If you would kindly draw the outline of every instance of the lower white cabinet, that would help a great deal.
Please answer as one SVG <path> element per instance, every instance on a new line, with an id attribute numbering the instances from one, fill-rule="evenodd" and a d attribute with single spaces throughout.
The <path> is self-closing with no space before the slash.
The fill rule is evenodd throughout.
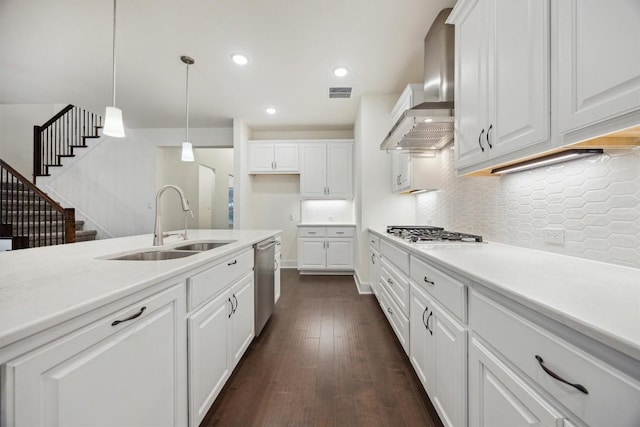
<path id="1" fill-rule="evenodd" d="M 380 257 L 378 251 L 374 247 L 370 246 L 369 249 L 369 274 L 372 291 L 376 297 L 378 294 L 378 290 L 380 278 Z"/>
<path id="2" fill-rule="evenodd" d="M 190 403 L 189 414 L 191 426 L 198 426 L 221 390 L 234 368 L 250 344 L 254 336 L 254 281 L 253 272 L 249 272 L 224 292 L 188 317 L 189 349 L 189 383 Z"/>
<path id="3" fill-rule="evenodd" d="M 466 341 L 467 333 L 466 328 L 443 310 L 427 292 L 412 283 L 410 301 L 410 359 L 423 385 L 442 421 L 445 426 L 466 426 L 466 401 L 467 391 L 466 387 L 467 375 L 466 367 L 467 345 Z"/>
<path id="4" fill-rule="evenodd" d="M 492 352 L 488 349 L 476 338 L 472 337 L 470 341 L 469 356 L 469 426 L 486 427 L 502 426 L 517 427 L 524 426 L 556 427 L 562 425 L 563 416 L 553 405 L 530 387 L 524 379 L 508 367 Z"/>
<path id="5" fill-rule="evenodd" d="M 3 393 L 3 425 L 12 426 L 128 426 L 184 426 L 186 422 L 185 354 L 186 350 L 185 312 L 186 302 L 184 284 L 179 284 L 126 307 L 116 307 L 111 314 L 7 363 L 4 370 L 7 386 Z"/>
<path id="6" fill-rule="evenodd" d="M 354 268 L 354 227 L 321 227 L 306 226 L 299 227 L 298 236 L 298 270 L 303 271 L 352 271 Z"/>

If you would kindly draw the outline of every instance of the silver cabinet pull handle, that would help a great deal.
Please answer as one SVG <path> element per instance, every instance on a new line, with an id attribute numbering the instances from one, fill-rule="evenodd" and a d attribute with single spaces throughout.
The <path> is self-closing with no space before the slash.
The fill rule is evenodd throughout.
<path id="1" fill-rule="evenodd" d="M 435 282 L 434 281 L 430 281 L 426 275 L 423 279 L 425 280 L 423 281 L 431 285 L 435 285 Z"/>
<path id="2" fill-rule="evenodd" d="M 550 370 L 544 365 L 544 361 L 539 355 L 535 355 L 535 358 L 538 362 L 541 368 L 550 376 L 555 379 L 559 381 L 575 388 L 585 394 L 589 394 L 586 388 L 580 384 L 574 383 L 569 382 Z"/>
<path id="3" fill-rule="evenodd" d="M 425 316 L 428 310 L 428 308 L 426 305 L 425 308 L 423 312 L 422 317 L 423 323 L 426 329 L 429 330 L 429 329 L 425 320 Z"/>
<path id="4" fill-rule="evenodd" d="M 232 294 L 234 301 L 235 299 L 235 307 L 233 309 L 233 313 L 235 313 L 238 307 L 238 302 L 237 298 L 234 293 L 233 296 Z"/>
<path id="5" fill-rule="evenodd" d="M 115 326 L 121 323 L 127 322 L 136 319 L 141 316 L 146 309 L 146 305 L 139 310 L 139 312 L 127 318 L 120 320 L 116 320 L 112 322 L 111 326 Z"/>
<path id="6" fill-rule="evenodd" d="M 375 256 L 373 253 L 371 256 L 371 260 L 372 264 L 375 264 Z"/>
<path id="7" fill-rule="evenodd" d="M 493 147 L 490 141 L 490 133 L 492 129 L 493 125 L 491 123 L 487 131 L 486 138 L 487 143 L 490 149 L 494 148 Z"/>
<path id="8" fill-rule="evenodd" d="M 392 315 L 394 314 L 391 308 L 392 307 L 388 307 L 387 309 L 388 313 L 390 313 Z"/>
<path id="9" fill-rule="evenodd" d="M 429 320 L 432 316 L 433 315 L 433 311 L 431 311 L 428 316 L 426 320 L 426 326 L 431 335 L 433 335 L 433 332 L 429 326 Z"/>
<path id="10" fill-rule="evenodd" d="M 233 304 L 230 297 L 229 296 L 228 300 L 230 307 L 230 312 L 228 314 L 228 318 L 230 318 L 233 313 Z"/>
<path id="11" fill-rule="evenodd" d="M 478 143 L 480 147 L 482 152 L 486 151 L 485 150 L 484 146 L 483 146 L 481 141 L 482 137 L 482 136 L 485 132 L 485 131 L 483 128 L 480 134 L 478 139 Z"/>
<path id="12" fill-rule="evenodd" d="M 337 235 L 343 235 L 346 233 L 344 232 L 336 232 Z"/>
<path id="13" fill-rule="evenodd" d="M 387 282 L 392 285 L 395 283 L 390 279 L 387 279 Z"/>
<path id="14" fill-rule="evenodd" d="M 237 260 L 235 260 L 226 264 L 229 266 L 231 266 L 237 264 Z"/>

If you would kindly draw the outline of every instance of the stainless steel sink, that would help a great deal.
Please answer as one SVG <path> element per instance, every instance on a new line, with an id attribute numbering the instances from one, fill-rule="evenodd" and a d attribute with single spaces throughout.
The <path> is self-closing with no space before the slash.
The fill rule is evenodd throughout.
<path id="1" fill-rule="evenodd" d="M 196 242 L 176 247 L 175 250 L 186 251 L 205 251 L 213 249 L 235 242 L 235 240 L 230 241 L 214 241 Z"/>
<path id="2" fill-rule="evenodd" d="M 194 251 L 190 252 L 184 251 L 169 251 L 162 250 L 158 251 L 150 251 L 138 252 L 119 256 L 108 259 L 113 260 L 118 260 L 141 261 L 154 261 L 167 260 L 181 258 L 190 256 L 199 253 Z"/>

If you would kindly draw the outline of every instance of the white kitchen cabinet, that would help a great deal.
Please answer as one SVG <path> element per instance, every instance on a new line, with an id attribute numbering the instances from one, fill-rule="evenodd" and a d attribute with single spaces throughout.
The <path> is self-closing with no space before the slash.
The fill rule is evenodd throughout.
<path id="1" fill-rule="evenodd" d="M 557 14 L 558 78 L 559 127 L 561 132 L 571 131 L 640 109 L 640 55 L 637 50 L 640 40 L 640 3 L 636 0 L 586 1 L 559 1 L 553 11 Z M 587 136 L 599 136 L 599 133 Z"/>
<path id="2" fill-rule="evenodd" d="M 467 348 L 466 343 L 466 328 L 445 312 L 425 290 L 411 283 L 410 310 L 410 359 L 423 385 L 444 425 L 449 426 L 466 426 L 466 382 L 467 378 L 466 369 Z"/>
<path id="3" fill-rule="evenodd" d="M 189 351 L 190 426 L 196 426 L 200 423 L 254 337 L 254 281 L 253 272 L 249 271 L 246 275 L 230 286 L 223 292 L 188 317 Z"/>
<path id="4" fill-rule="evenodd" d="M 369 272 L 370 280 L 372 291 L 376 297 L 378 294 L 378 289 L 380 278 L 380 257 L 378 252 L 374 247 L 369 247 Z"/>
<path id="5" fill-rule="evenodd" d="M 456 24 L 456 91 L 455 95 L 456 111 L 455 123 L 456 135 L 456 169 L 462 173 L 472 172 L 511 159 L 519 154 L 506 155 L 537 144 L 549 143 L 550 132 L 551 89 L 549 0 L 471 0 L 459 1 L 447 21 Z"/>
<path id="6" fill-rule="evenodd" d="M 249 173 L 252 174 L 299 173 L 299 158 L 298 143 L 286 142 L 275 142 L 249 141 L 250 158 Z"/>
<path id="7" fill-rule="evenodd" d="M 328 227 L 304 226 L 298 228 L 298 271 L 352 271 L 354 267 L 354 240 L 355 230 L 353 226 L 341 227 Z"/>
<path id="8" fill-rule="evenodd" d="M 441 164 L 438 158 L 440 154 L 436 151 L 427 153 L 419 153 L 391 152 L 392 170 L 392 192 L 396 193 L 409 194 L 419 192 L 435 190 L 441 188 Z"/>
<path id="9" fill-rule="evenodd" d="M 282 245 L 280 236 L 276 236 L 276 241 L 274 261 L 274 303 L 277 303 L 280 297 L 281 293 L 281 258 L 282 260 L 281 251 L 281 247 Z"/>
<path id="10" fill-rule="evenodd" d="M 115 303 L 112 314 L 80 328 L 68 334 L 7 363 L 4 368 L 7 387 L 3 395 L 6 426 L 41 426 L 45 425 L 80 426 L 152 425 L 157 426 L 184 426 L 186 422 L 186 370 L 185 285 L 180 283 L 143 300 L 124 306 Z"/>
<path id="11" fill-rule="evenodd" d="M 547 400 L 527 385 L 527 381 L 504 364 L 497 355 L 481 344 L 477 338 L 471 337 L 469 352 L 469 426 L 492 426 L 527 427 L 533 425 L 543 427 L 559 427 L 564 418 L 560 412 Z"/>
<path id="12" fill-rule="evenodd" d="M 302 198 L 313 199 L 353 199 L 353 143 L 349 141 L 341 142 L 323 142 L 305 143 L 300 145 L 300 192 Z"/>

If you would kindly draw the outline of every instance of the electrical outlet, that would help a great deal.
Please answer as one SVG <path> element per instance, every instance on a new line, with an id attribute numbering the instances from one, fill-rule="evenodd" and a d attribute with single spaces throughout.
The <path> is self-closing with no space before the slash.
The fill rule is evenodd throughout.
<path id="1" fill-rule="evenodd" d="M 544 242 L 552 244 L 562 245 L 564 242 L 564 230 L 560 228 L 545 228 L 543 230 Z"/>
<path id="2" fill-rule="evenodd" d="M 294 221 L 294 214 L 289 214 L 289 219 L 290 221 Z"/>

